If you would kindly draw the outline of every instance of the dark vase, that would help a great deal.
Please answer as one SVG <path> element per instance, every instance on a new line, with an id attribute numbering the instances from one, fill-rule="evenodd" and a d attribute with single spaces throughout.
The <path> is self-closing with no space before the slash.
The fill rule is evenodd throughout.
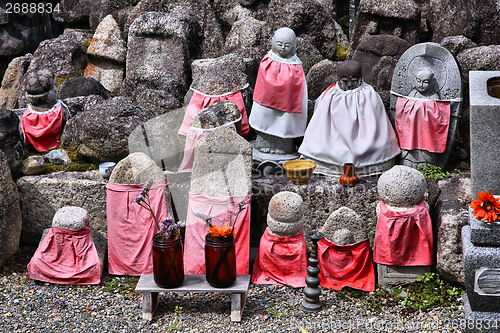
<path id="1" fill-rule="evenodd" d="M 153 259 L 154 281 L 159 287 L 166 288 L 175 288 L 182 284 L 184 279 L 183 256 L 183 249 L 180 237 L 176 240 L 172 241 L 168 240 L 163 240 L 160 234 L 156 234 L 153 238 Z"/>
<path id="2" fill-rule="evenodd" d="M 235 251 L 234 236 L 222 237 L 215 237 L 209 234 L 207 234 L 205 238 L 205 250 L 206 276 L 207 282 L 213 287 L 222 288 L 231 286 L 235 281 L 237 276 L 236 271 L 236 260 Z"/>
<path id="3" fill-rule="evenodd" d="M 341 185 L 346 186 L 354 186 L 358 183 L 359 179 L 358 176 L 355 176 L 354 171 L 355 171 L 355 167 L 353 163 L 345 163 L 343 166 L 343 175 L 341 176 L 340 177 L 339 181 Z"/>

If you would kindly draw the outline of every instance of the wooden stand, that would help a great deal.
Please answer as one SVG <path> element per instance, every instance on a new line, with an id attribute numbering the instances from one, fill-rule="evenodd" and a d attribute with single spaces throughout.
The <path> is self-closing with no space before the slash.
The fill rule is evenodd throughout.
<path id="1" fill-rule="evenodd" d="M 249 285 L 250 275 L 239 275 L 233 285 L 227 288 L 216 288 L 212 287 L 208 284 L 204 275 L 186 275 L 182 285 L 176 288 L 164 288 L 158 287 L 154 281 L 153 275 L 141 275 L 135 291 L 142 294 L 142 304 L 143 318 L 147 320 L 152 320 L 158 304 L 159 292 L 177 292 L 181 293 L 188 292 L 212 292 L 227 293 L 231 294 L 231 321 L 240 322 L 245 304 L 246 300 L 246 295 Z"/>

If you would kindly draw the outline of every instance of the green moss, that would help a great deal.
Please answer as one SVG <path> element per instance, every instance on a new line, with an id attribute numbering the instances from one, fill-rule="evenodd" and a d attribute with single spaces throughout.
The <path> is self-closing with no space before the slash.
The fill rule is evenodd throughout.
<path id="1" fill-rule="evenodd" d="M 348 47 L 342 47 L 341 45 L 337 45 L 337 47 L 334 61 L 343 61 L 346 59 L 348 51 Z"/>
<path id="2" fill-rule="evenodd" d="M 46 162 L 46 171 L 42 174 L 48 174 L 56 172 L 64 171 L 71 172 L 84 172 L 98 169 L 98 165 L 83 160 L 77 155 L 78 147 L 74 148 L 62 148 L 58 146 L 56 149 L 65 149 L 72 162 L 70 165 L 66 166 Z M 25 150 L 25 158 L 37 155 L 42 156 L 46 153 L 40 153 L 35 151 Z"/>
<path id="3" fill-rule="evenodd" d="M 73 78 L 78 77 L 83 77 L 85 72 L 86 64 L 84 64 L 84 65 L 78 72 L 74 73 L 66 74 L 62 74 L 57 76 L 55 82 L 56 87 L 62 86 L 63 85 L 68 81 Z"/>
<path id="4" fill-rule="evenodd" d="M 441 167 L 430 165 L 428 164 L 424 167 L 417 168 L 425 177 L 427 179 L 432 179 L 439 180 L 443 178 L 446 178 L 450 176 L 450 172 L 443 172 Z"/>

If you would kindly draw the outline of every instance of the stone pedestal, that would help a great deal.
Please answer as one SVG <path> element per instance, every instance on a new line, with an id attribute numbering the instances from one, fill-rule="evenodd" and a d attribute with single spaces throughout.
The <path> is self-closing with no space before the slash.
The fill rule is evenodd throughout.
<path id="1" fill-rule="evenodd" d="M 462 239 L 464 274 L 466 293 L 464 296 L 464 310 L 466 319 L 465 332 L 486 332 L 498 332 L 498 328 L 500 317 L 500 242 L 497 241 L 495 236 L 500 230 L 500 226 L 492 224 L 490 233 L 492 237 L 487 236 L 483 237 L 483 244 L 485 240 L 490 245 L 482 245 L 471 241 L 473 239 L 477 240 L 481 234 L 486 235 L 484 228 L 479 228 L 480 221 L 474 221 L 474 225 L 470 226 L 465 226 L 462 230 Z M 485 328 L 484 323 L 488 322 L 489 326 Z M 480 327 L 478 325 L 482 321 L 484 326 Z M 475 218 L 470 213 L 471 221 Z"/>
<path id="2" fill-rule="evenodd" d="M 414 282 L 420 277 L 425 275 L 425 273 L 431 273 L 431 266 L 396 266 L 380 264 L 377 264 L 378 284 L 382 286 L 389 285 L 395 285 L 406 284 Z"/>

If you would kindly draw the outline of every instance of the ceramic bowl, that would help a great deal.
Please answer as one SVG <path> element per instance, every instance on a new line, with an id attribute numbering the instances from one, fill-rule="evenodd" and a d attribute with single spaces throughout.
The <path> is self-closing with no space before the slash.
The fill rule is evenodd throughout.
<path id="1" fill-rule="evenodd" d="M 285 170 L 287 175 L 291 181 L 295 184 L 301 185 L 306 183 L 312 175 L 316 165 L 313 161 L 307 160 L 291 160 L 283 163 L 283 167 Z"/>
<path id="2" fill-rule="evenodd" d="M 115 162 L 104 162 L 99 165 L 99 172 L 101 175 L 103 177 L 107 179 L 109 178 L 116 164 Z"/>

